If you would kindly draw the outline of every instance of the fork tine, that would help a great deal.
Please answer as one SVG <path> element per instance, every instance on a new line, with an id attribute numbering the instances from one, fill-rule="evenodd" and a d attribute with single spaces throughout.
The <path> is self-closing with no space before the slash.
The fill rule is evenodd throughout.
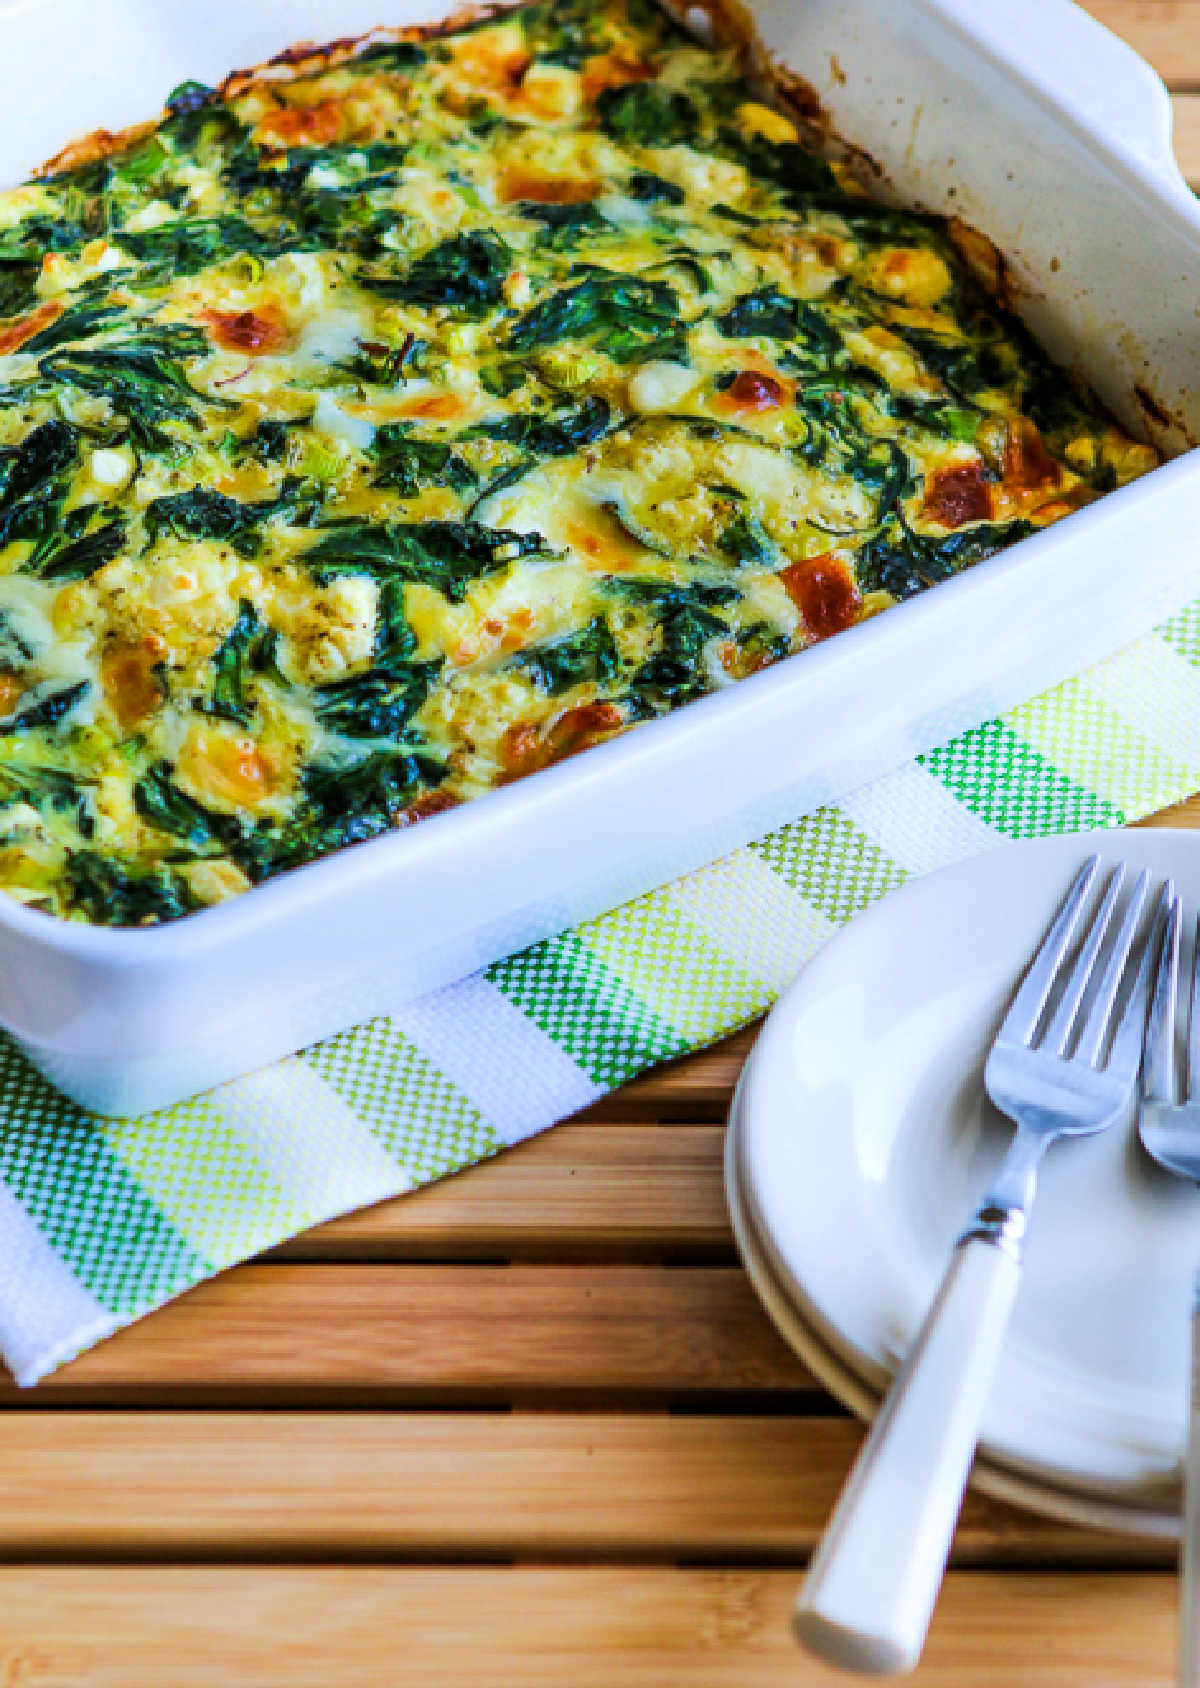
<path id="1" fill-rule="evenodd" d="M 1144 1046 L 1142 1085 L 1145 1098 L 1172 1102 L 1178 1097 L 1174 1048 L 1181 906 L 1172 881 L 1168 880 L 1161 891 L 1149 941 L 1142 952 L 1135 984 L 1113 1044 L 1109 1067 L 1134 1073 Z M 1153 970 L 1153 997 L 1147 1022 L 1146 1005 Z"/>
<path id="2" fill-rule="evenodd" d="M 1082 911 L 1095 879 L 1100 859 L 1098 855 L 1091 855 L 1080 868 L 1026 973 L 1001 1026 L 997 1041 L 1010 1040 L 1026 1045 L 1032 1042 L 1046 1002 L 1075 934 Z"/>
<path id="3" fill-rule="evenodd" d="M 1200 1089 L 1200 1005 L 1197 1000 L 1200 995 L 1200 916 L 1198 914 L 1193 951 L 1191 988 L 1189 999 L 1188 1058 L 1186 1091 L 1189 1100 L 1195 1100 Z"/>
<path id="4" fill-rule="evenodd" d="M 1074 1058 L 1099 1067 L 1108 1035 L 1112 1028 L 1119 989 L 1141 920 L 1151 881 L 1148 870 L 1143 870 L 1135 883 L 1115 938 L 1105 945 L 1101 953 L 1102 969 L 1099 982 L 1081 1029 Z"/>
<path id="5" fill-rule="evenodd" d="M 1100 907 L 1085 936 L 1079 953 L 1072 966 L 1060 998 L 1042 1037 L 1040 1046 L 1066 1057 L 1071 1034 L 1082 1002 L 1104 944 L 1125 876 L 1124 863 L 1118 863 L 1111 872 L 1103 893 Z"/>

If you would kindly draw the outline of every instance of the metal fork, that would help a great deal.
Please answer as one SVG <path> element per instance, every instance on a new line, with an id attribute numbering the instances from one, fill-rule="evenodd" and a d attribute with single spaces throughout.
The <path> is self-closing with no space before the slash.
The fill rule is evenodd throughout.
<path id="1" fill-rule="evenodd" d="M 1094 920 L 1085 919 L 1100 864 L 1094 856 L 1081 868 L 1020 985 L 986 1062 L 985 1086 L 991 1101 L 1017 1125 L 1016 1136 L 981 1207 L 958 1239 L 936 1297 L 843 1487 L 798 1599 L 794 1620 L 797 1637 L 813 1651 L 841 1667 L 885 1675 L 910 1670 L 919 1658 L 944 1569 L 989 1390 L 1018 1285 L 1023 1244 L 1042 1156 L 1056 1138 L 1100 1131 L 1131 1112 L 1144 1041 L 1150 978 L 1169 899 L 1164 890 L 1148 932 L 1137 942 L 1149 893 L 1149 875 L 1142 873 L 1118 918 L 1125 869 L 1120 864 L 1108 875 Z"/>
<path id="2" fill-rule="evenodd" d="M 1194 1182 L 1200 1182 L 1200 928 L 1198 920 L 1191 974 L 1185 1066 L 1181 1076 L 1176 1055 L 1182 914 L 1182 902 L 1172 899 L 1152 1001 L 1143 1068 L 1139 1134 L 1146 1151 L 1167 1171 Z M 1184 1468 L 1184 1518 L 1181 1547 L 1182 1579 L 1180 1611 L 1180 1681 L 1184 1688 L 1200 1688 L 1200 1273 L 1193 1290 L 1191 1391 Z"/>

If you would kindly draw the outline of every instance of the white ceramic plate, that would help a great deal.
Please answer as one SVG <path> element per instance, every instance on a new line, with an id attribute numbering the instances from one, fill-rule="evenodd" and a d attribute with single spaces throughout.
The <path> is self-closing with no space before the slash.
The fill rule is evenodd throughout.
<path id="1" fill-rule="evenodd" d="M 736 1095 L 730 1115 L 725 1151 L 725 1187 L 732 1228 L 740 1258 L 772 1322 L 821 1383 L 837 1400 L 866 1422 L 871 1422 L 883 1397 L 836 1353 L 806 1320 L 799 1304 L 789 1298 L 751 1224 L 742 1192 L 740 1111 Z M 981 1454 L 973 1463 L 970 1485 L 996 1498 L 1078 1526 L 1171 1540 L 1181 1535 L 1177 1490 L 1163 1507 L 1141 1505 L 1040 1482 L 1026 1474 L 997 1465 Z"/>
<path id="2" fill-rule="evenodd" d="M 911 884 L 865 913 L 819 953 L 771 1014 L 745 1071 L 738 1102 L 739 1198 L 762 1259 L 788 1304 L 848 1373 L 878 1399 L 933 1294 L 954 1237 L 979 1200 L 1011 1134 L 982 1094 L 982 1061 L 1014 985 L 1079 863 L 1092 850 L 1176 878 L 1191 922 L 1200 903 L 1200 836 L 1164 830 L 1057 839 L 1003 848 Z M 1200 1252 L 1200 1195 L 1149 1165 L 1133 1138 L 1131 1121 L 1093 1139 L 1058 1146 L 1046 1162 L 1029 1242 L 1026 1270 L 980 1444 L 985 1465 L 1051 1488 L 1104 1499 L 1132 1512 L 1163 1515 L 1174 1509 L 1187 1387 L 1191 1280 Z"/>

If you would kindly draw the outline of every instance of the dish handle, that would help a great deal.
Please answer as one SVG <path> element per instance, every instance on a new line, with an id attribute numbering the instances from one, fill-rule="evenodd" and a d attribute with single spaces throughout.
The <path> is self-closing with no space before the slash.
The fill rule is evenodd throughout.
<path id="1" fill-rule="evenodd" d="M 1188 192 L 1175 158 L 1172 143 L 1173 110 L 1170 95 L 1158 74 L 1134 49 L 1070 0 L 1010 0 L 1002 7 L 979 7 L 976 0 L 923 0 L 926 8 L 937 12 L 973 45 L 1016 70 L 1024 82 L 1043 94 L 1056 111 L 1067 110 L 1083 128 L 1100 133 L 1109 145 L 1114 141 L 1174 187 Z"/>

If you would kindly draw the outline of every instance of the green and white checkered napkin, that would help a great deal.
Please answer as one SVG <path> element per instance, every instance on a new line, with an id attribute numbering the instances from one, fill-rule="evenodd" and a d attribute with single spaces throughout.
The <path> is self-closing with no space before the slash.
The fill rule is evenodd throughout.
<path id="1" fill-rule="evenodd" d="M 54 1092 L 6 1041 L 0 1044 L 0 1349 L 19 1382 L 27 1383 L 198 1281 L 331 1216 L 405 1191 L 484 1158 L 572 1113 L 649 1066 L 714 1041 L 762 1012 L 822 941 L 869 902 L 915 876 L 1003 840 L 1124 823 L 1200 788 L 1200 602 L 1160 629 L 1090 670 L 867 787 L 683 879 L 501 962 L 474 977 L 193 1101 L 132 1121 L 92 1118 Z"/>

